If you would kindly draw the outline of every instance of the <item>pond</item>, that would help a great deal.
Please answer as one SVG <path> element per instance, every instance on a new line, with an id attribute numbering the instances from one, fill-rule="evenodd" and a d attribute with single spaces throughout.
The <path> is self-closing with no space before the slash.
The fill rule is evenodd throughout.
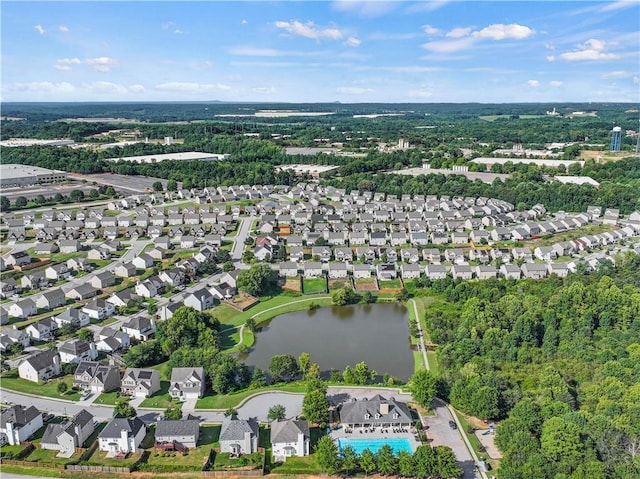
<path id="1" fill-rule="evenodd" d="M 309 352 L 312 362 L 318 362 L 323 373 L 334 369 L 342 371 L 348 365 L 352 366 L 359 362 L 364 361 L 380 375 L 387 373 L 403 380 L 408 380 L 413 372 L 413 357 L 409 340 L 407 308 L 397 303 L 383 304 L 358 305 L 325 307 L 312 311 L 307 310 L 284 314 L 266 322 L 256 336 L 256 342 L 244 361 L 249 365 L 256 366 L 267 372 L 271 358 L 275 355 L 289 353 L 297 357 L 303 352 Z"/>

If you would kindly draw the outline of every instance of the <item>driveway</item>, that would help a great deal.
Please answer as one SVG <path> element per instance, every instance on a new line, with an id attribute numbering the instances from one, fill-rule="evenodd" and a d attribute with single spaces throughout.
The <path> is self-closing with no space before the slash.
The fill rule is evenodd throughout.
<path id="1" fill-rule="evenodd" d="M 427 428 L 427 436 L 429 440 L 429 444 L 433 447 L 441 445 L 450 447 L 453 451 L 464 472 L 464 479 L 481 479 L 482 477 L 475 466 L 475 463 L 461 436 L 461 431 L 455 430 L 450 427 L 449 422 L 455 420 L 444 403 L 437 400 L 434 403 L 435 416 L 421 416 L 423 426 Z"/>
<path id="2" fill-rule="evenodd" d="M 246 239 L 249 235 L 252 223 L 255 218 L 252 216 L 248 217 L 240 218 L 240 224 L 237 235 L 233 238 L 234 242 L 231 255 L 233 262 L 240 262 L 241 260 L 245 245 L 244 243 Z"/>

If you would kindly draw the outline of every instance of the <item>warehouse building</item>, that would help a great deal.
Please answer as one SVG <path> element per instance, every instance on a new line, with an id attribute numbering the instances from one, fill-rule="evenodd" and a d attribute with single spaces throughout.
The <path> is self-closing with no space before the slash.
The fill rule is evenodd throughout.
<path id="1" fill-rule="evenodd" d="M 124 157 L 119 157 L 106 159 L 106 161 L 113 162 L 124 162 L 147 163 L 155 163 L 168 160 L 181 161 L 217 161 L 230 159 L 231 155 L 227 154 L 220 154 L 196 152 L 177 152 L 179 153 L 158 154 Z"/>
<path id="2" fill-rule="evenodd" d="M 0 186 L 4 188 L 8 187 L 12 187 L 63 182 L 67 180 L 67 173 L 64 171 L 48 169 L 34 166 L 15 164 L 0 164 Z"/>

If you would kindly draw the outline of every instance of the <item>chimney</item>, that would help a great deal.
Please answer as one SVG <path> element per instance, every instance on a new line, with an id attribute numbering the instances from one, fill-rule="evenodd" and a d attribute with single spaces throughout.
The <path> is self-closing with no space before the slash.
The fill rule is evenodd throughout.
<path id="1" fill-rule="evenodd" d="M 387 403 L 381 403 L 380 406 L 380 414 L 383 415 L 387 415 L 389 412 L 389 404 Z"/>

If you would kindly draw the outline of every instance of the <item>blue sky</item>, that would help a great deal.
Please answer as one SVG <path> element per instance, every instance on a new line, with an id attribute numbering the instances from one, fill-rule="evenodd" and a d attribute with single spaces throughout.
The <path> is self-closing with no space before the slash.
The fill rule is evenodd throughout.
<path id="1" fill-rule="evenodd" d="M 2 1 L 1 94 L 2 101 L 188 101 L 193 100 L 320 102 L 560 102 L 585 101 L 636 102 L 640 100 L 640 0 L 599 2 L 519 1 L 390 1 L 176 2 L 138 2 L 116 1 L 90 2 Z"/>

